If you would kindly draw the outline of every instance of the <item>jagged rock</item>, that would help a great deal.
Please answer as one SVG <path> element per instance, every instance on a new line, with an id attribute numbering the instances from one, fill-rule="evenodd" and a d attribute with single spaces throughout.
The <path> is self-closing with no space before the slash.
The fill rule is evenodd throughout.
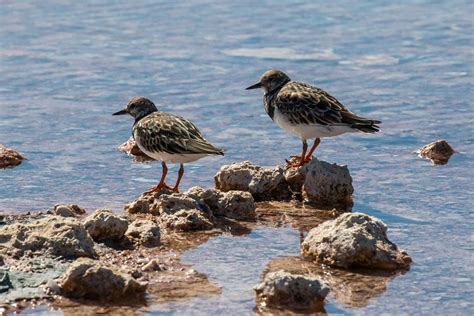
<path id="1" fill-rule="evenodd" d="M 217 189 L 225 192 L 233 190 L 246 191 L 251 193 L 255 200 L 259 201 L 264 200 L 282 200 L 291 198 L 291 193 L 286 182 L 283 169 L 279 167 L 269 168 L 264 168 L 252 164 L 248 161 L 222 166 L 218 172 L 214 177 L 215 183 Z"/>
<path id="2" fill-rule="evenodd" d="M 142 245 L 148 247 L 154 247 L 160 245 L 160 229 L 157 223 L 150 220 L 136 220 L 129 224 L 125 235 L 129 240 L 138 245 Z"/>
<path id="3" fill-rule="evenodd" d="M 336 164 L 332 164 L 314 159 L 305 166 L 305 178 L 301 190 L 305 201 L 324 207 L 333 207 L 341 205 L 346 206 L 352 206 L 352 195 L 354 191 L 352 184 L 352 180 L 347 166 L 340 166 Z"/>
<path id="4" fill-rule="evenodd" d="M 55 204 L 53 210 L 53 214 L 64 217 L 76 217 L 86 214 L 85 210 L 77 205 L 73 204 L 68 205 L 64 204 Z"/>
<path id="5" fill-rule="evenodd" d="M 14 167 L 15 166 L 19 165 L 25 159 L 21 154 L 14 150 L 9 148 L 7 148 L 2 145 L 0 145 L 0 168 Z"/>
<path id="6" fill-rule="evenodd" d="M 16 257 L 22 257 L 26 251 L 35 253 L 46 254 L 65 257 L 91 257 L 95 256 L 94 245 L 93 241 L 85 229 L 78 220 L 72 218 L 68 218 L 57 216 L 49 216 L 26 224 L 20 223 L 16 223 L 4 226 L 0 228 L 0 253 Z"/>
<path id="7" fill-rule="evenodd" d="M 255 212 L 256 206 L 255 202 L 252 196 L 249 192 L 232 190 L 227 192 L 223 192 L 215 189 L 204 189 L 200 187 L 192 187 L 184 194 L 192 196 L 206 204 L 215 216 L 223 216 L 238 220 L 251 219 L 255 218 L 256 214 Z"/>
<path id="8" fill-rule="evenodd" d="M 87 230 L 92 238 L 96 241 L 119 241 L 124 235 L 127 230 L 128 226 L 128 221 L 125 219 L 115 215 L 111 210 L 105 209 L 98 209 L 84 220 L 84 226 Z"/>
<path id="9" fill-rule="evenodd" d="M 442 164 L 440 165 L 446 164 L 450 158 L 455 152 L 453 148 L 449 145 L 447 141 L 443 140 L 439 140 L 434 142 L 433 142 L 424 146 L 417 151 L 420 157 L 425 158 L 431 160 L 435 164 Z"/>
<path id="10" fill-rule="evenodd" d="M 165 227 L 179 231 L 191 231 L 212 229 L 214 226 L 214 219 L 211 211 L 204 205 L 197 200 L 193 198 L 180 193 L 176 193 L 170 195 L 164 194 L 160 196 L 157 203 L 159 210 L 159 222 Z"/>
<path id="11" fill-rule="evenodd" d="M 323 223 L 310 231 L 301 245 L 301 254 L 318 262 L 331 266 L 345 268 L 374 268 L 386 270 L 405 269 L 409 268 L 412 259 L 403 251 L 398 249 L 396 245 L 387 239 L 387 227 L 383 222 L 373 217 L 360 213 L 346 213 L 341 215 L 337 218 Z"/>
<path id="12" fill-rule="evenodd" d="M 114 301 L 120 299 L 135 298 L 143 295 L 148 285 L 140 283 L 127 274 L 111 266 L 106 265 L 98 261 L 85 258 L 81 258 L 72 263 L 65 274 L 63 275 L 58 284 L 63 295 L 72 298 L 83 298 L 101 301 Z"/>
<path id="13" fill-rule="evenodd" d="M 138 162 L 142 162 L 144 163 L 154 161 L 154 159 L 148 156 L 140 150 L 140 149 L 137 145 L 132 135 L 127 141 L 119 146 L 119 150 L 125 153 L 133 158 L 133 161 Z"/>
<path id="14" fill-rule="evenodd" d="M 158 221 L 162 227 L 179 231 L 185 231 L 206 230 L 214 228 L 214 218 L 210 210 L 205 203 L 204 203 L 195 196 L 184 193 L 173 193 L 167 190 L 163 190 L 152 194 L 143 194 L 135 200 L 125 206 L 125 211 L 132 213 L 149 213 L 157 216 Z"/>
<path id="15" fill-rule="evenodd" d="M 329 292 L 329 288 L 316 277 L 310 277 L 302 275 L 288 273 L 282 270 L 266 274 L 262 282 L 254 287 L 259 301 L 260 299 L 266 306 L 286 306 L 303 309 L 317 306 L 322 307 L 325 298 Z"/>

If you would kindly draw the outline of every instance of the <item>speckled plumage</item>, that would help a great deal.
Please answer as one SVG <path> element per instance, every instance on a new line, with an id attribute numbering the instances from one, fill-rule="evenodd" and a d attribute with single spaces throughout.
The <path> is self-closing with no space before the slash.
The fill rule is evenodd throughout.
<path id="1" fill-rule="evenodd" d="M 265 110 L 274 122 L 283 129 L 299 137 L 303 142 L 303 156 L 305 155 L 307 146 L 306 139 L 315 139 L 315 144 L 310 152 L 310 156 L 318 144 L 321 137 L 331 137 L 350 132 L 357 132 L 374 133 L 379 131 L 379 126 L 376 125 L 382 122 L 376 120 L 366 119 L 351 112 L 334 97 L 320 88 L 304 83 L 293 81 L 284 73 L 278 70 L 269 70 L 263 74 L 258 82 L 246 89 L 264 88 L 265 92 L 263 100 Z M 306 160 L 310 159 L 310 157 L 302 157 L 300 165 Z"/>

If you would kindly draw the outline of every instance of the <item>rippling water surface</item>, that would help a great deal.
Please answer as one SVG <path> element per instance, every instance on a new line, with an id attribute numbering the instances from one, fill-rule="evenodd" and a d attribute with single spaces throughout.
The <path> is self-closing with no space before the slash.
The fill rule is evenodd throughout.
<path id="1" fill-rule="evenodd" d="M 194 185 L 211 186 L 213 176 L 222 164 L 247 159 L 262 165 L 280 165 L 284 158 L 299 151 L 300 142 L 276 127 L 263 111 L 260 92 L 243 90 L 271 67 L 283 69 L 294 79 L 313 83 L 329 91 L 356 113 L 384 121 L 381 135 L 347 135 L 323 141 L 317 151 L 321 159 L 349 166 L 355 185 L 355 210 L 379 217 L 389 225 L 389 237 L 412 255 L 414 263 L 410 272 L 390 282 L 384 294 L 360 308 L 344 308 L 329 301 L 328 312 L 354 314 L 379 313 L 466 314 L 472 310 L 474 264 L 473 259 L 473 120 L 473 19 L 473 1 L 406 1 L 402 4 L 386 1 L 356 2 L 274 1 L 242 1 L 216 4 L 212 1 L 164 2 L 101 1 L 85 4 L 56 1 L 2 1 L 0 7 L 0 143 L 20 151 L 29 159 L 17 168 L 0 171 L 0 212 L 17 212 L 46 209 L 59 202 L 80 204 L 90 211 L 101 206 L 117 209 L 159 180 L 160 164 L 134 164 L 116 148 L 130 135 L 131 118 L 110 116 L 135 95 L 148 96 L 163 110 L 183 115 L 196 123 L 210 141 L 227 149 L 225 158 L 211 158 L 187 165 L 183 189 Z M 184 259 L 224 289 L 219 298 L 197 299 L 164 308 L 169 314 L 177 311 L 251 313 L 254 303 L 252 290 L 266 262 L 276 256 L 295 255 L 298 251 L 298 234 L 291 229 L 262 229 L 242 238 L 218 237 L 190 252 Z M 446 166 L 433 166 L 412 153 L 419 147 L 438 138 L 446 138 L 458 152 Z M 169 177 L 175 177 L 178 168 L 172 166 Z"/>

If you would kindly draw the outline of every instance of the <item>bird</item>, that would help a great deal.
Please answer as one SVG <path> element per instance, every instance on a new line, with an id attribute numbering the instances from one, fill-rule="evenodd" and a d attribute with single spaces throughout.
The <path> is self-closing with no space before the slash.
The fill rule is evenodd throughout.
<path id="1" fill-rule="evenodd" d="M 159 183 L 144 193 L 149 194 L 163 189 L 167 189 L 175 192 L 179 192 L 179 185 L 184 173 L 184 163 L 195 161 L 209 155 L 224 155 L 224 151 L 210 144 L 203 136 L 199 129 L 190 121 L 180 116 L 173 114 L 159 111 L 152 101 L 144 97 L 138 97 L 131 98 L 125 108 L 112 115 L 119 115 L 130 114 L 135 120 L 132 129 L 132 135 L 139 149 L 148 156 L 162 162 L 162 175 Z M 166 185 L 165 180 L 167 173 L 167 162 L 180 164 L 177 181 L 173 188 Z"/>
<path id="2" fill-rule="evenodd" d="M 289 76 L 277 69 L 271 69 L 262 74 L 258 82 L 246 88 L 248 90 L 261 88 L 265 91 L 263 101 L 265 111 L 278 126 L 286 131 L 299 137 L 302 141 L 302 156 L 291 156 L 300 161 L 289 164 L 293 167 L 300 167 L 312 159 L 314 151 L 320 143 L 320 138 L 337 136 L 346 133 L 354 132 L 375 133 L 379 131 L 381 121 L 364 118 L 351 112 L 334 97 L 325 91 L 315 86 L 308 84 L 291 80 Z M 314 139 L 313 145 L 307 154 L 308 145 L 307 139 Z"/>

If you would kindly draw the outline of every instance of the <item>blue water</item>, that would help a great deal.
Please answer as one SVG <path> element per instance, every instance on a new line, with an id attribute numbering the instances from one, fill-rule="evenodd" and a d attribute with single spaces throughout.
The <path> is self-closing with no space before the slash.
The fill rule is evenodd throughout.
<path id="1" fill-rule="evenodd" d="M 120 210 L 124 204 L 158 181 L 161 172 L 159 164 L 136 164 L 115 149 L 130 135 L 131 118 L 110 116 L 134 95 L 148 96 L 163 110 L 180 114 L 194 121 L 211 142 L 226 149 L 226 157 L 204 159 L 186 166 L 183 189 L 194 185 L 211 186 L 213 176 L 222 164 L 248 159 L 257 164 L 276 165 L 300 149 L 299 141 L 276 127 L 263 111 L 260 92 L 243 90 L 271 67 L 283 69 L 294 79 L 313 83 L 327 90 L 356 113 L 383 121 L 381 135 L 348 135 L 323 141 L 317 152 L 321 159 L 349 166 L 355 185 L 355 210 L 377 216 L 388 224 L 390 237 L 415 259 L 411 272 L 390 282 L 387 291 L 364 307 L 355 309 L 338 307 L 328 312 L 355 314 L 403 313 L 410 314 L 466 314 L 472 310 L 474 264 L 473 167 L 474 135 L 473 131 L 474 5 L 472 1 L 406 1 L 399 3 L 388 1 L 326 1 L 242 1 L 217 4 L 213 1 L 157 2 L 107 1 L 67 4 L 62 1 L 2 1 L 0 5 L 0 143 L 20 151 L 29 159 L 17 168 L 0 171 L 0 213 L 47 209 L 56 203 L 76 203 L 91 211 L 102 206 Z M 441 138 L 447 139 L 459 153 L 446 166 L 433 166 L 413 153 L 418 147 Z M 225 295 L 218 300 L 233 313 L 252 313 L 251 289 L 260 275 L 253 270 L 236 285 L 245 289 L 242 304 L 226 304 Z M 218 275 L 229 266 L 225 261 L 213 262 L 211 255 L 209 265 L 198 268 L 227 291 L 232 286 Z M 287 256 L 298 252 L 287 231 L 263 235 L 270 242 L 283 237 Z M 195 253 L 221 252 L 227 249 L 225 239 L 220 243 L 203 244 Z M 234 261 L 236 270 L 248 266 L 250 258 L 233 257 L 229 251 L 228 263 Z M 203 299 L 200 304 L 212 312 L 215 301 Z M 256 265 L 261 268 L 269 257 L 259 256 Z M 169 175 L 172 183 L 178 170 L 172 166 Z M 236 250 L 245 246 L 235 241 Z M 276 256 L 282 252 L 268 252 Z"/>

